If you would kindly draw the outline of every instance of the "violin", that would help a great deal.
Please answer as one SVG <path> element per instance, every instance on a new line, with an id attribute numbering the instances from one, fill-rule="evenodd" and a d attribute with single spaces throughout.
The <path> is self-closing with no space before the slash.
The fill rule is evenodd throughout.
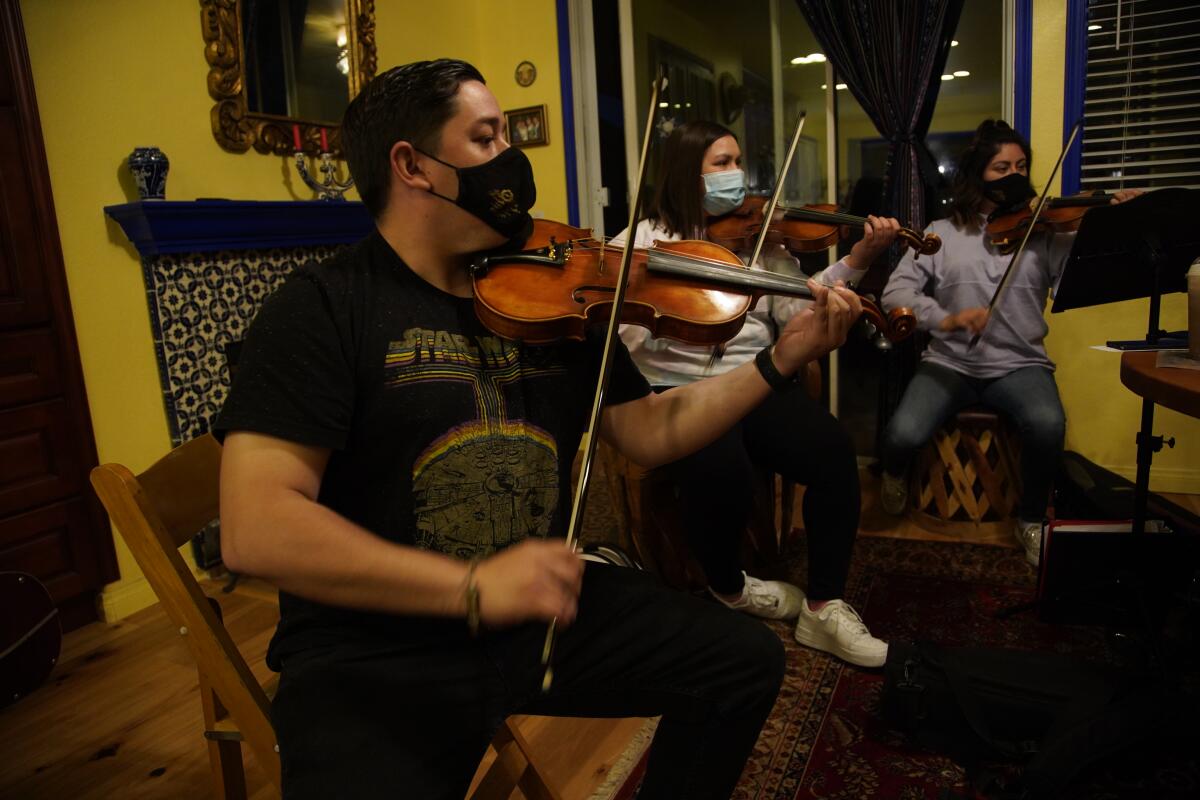
<path id="1" fill-rule="evenodd" d="M 545 220 L 535 220 L 533 233 L 520 253 L 483 255 L 472 266 L 475 312 L 484 325 L 500 336 L 540 345 L 563 338 L 583 339 L 588 325 L 609 319 L 622 252 L 594 239 L 591 231 Z M 709 347 L 729 340 L 740 331 L 747 313 L 765 293 L 804 298 L 813 297 L 804 280 L 748 269 L 737 255 L 717 243 L 700 240 L 657 242 L 650 248 L 634 248 L 620 323 L 644 326 L 656 336 Z M 874 302 L 862 297 L 863 315 L 876 332 L 892 342 L 903 341 L 915 328 L 915 317 L 910 309 L 896 309 L 886 316 Z"/>
<path id="2" fill-rule="evenodd" d="M 1082 218 L 1090 208 L 1111 204 L 1113 197 L 1110 193 L 1097 192 L 1061 198 L 1048 198 L 1042 211 L 1034 226 L 1033 233 L 1042 231 L 1067 232 L 1078 230 Z M 1035 201 L 1031 200 L 1029 206 L 990 217 L 987 226 L 987 235 L 992 246 L 1005 254 L 1011 253 L 1020 243 L 1033 216 L 1033 208 Z"/>
<path id="3" fill-rule="evenodd" d="M 814 252 L 827 249 L 839 240 L 843 226 L 861 229 L 867 222 L 867 218 L 841 213 L 833 204 L 816 204 L 799 207 L 777 207 L 775 216 L 768 227 L 767 243 L 781 244 L 793 253 Z M 735 251 L 747 249 L 762 229 L 763 211 L 767 199 L 760 196 L 748 196 L 740 208 L 708 222 L 707 233 L 709 240 Z M 935 234 L 922 234 L 902 227 L 897 236 L 919 254 L 931 255 L 940 249 L 941 239 Z"/>

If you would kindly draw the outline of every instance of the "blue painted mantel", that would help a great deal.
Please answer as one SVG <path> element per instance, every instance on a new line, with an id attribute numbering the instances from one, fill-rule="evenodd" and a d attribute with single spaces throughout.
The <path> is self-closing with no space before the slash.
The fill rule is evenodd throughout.
<path id="1" fill-rule="evenodd" d="M 140 254 L 155 353 L 167 419 L 173 446 L 208 432 L 228 393 L 231 380 L 226 348 L 242 340 L 264 300 L 300 265 L 329 257 L 338 248 L 362 239 L 374 228 L 371 218 L 361 202 L 301 201 L 235 201 L 211 199 L 192 201 L 143 201 L 105 207 L 104 212 L 118 223 Z M 196 563 L 205 568 L 219 561 L 219 538 L 213 525 L 193 540 Z"/>
<path id="2" fill-rule="evenodd" d="M 299 265 L 329 257 L 338 247 L 363 239 L 374 227 L 369 214 L 361 202 L 301 201 L 235 201 L 210 199 L 193 201 L 143 201 L 105 207 L 104 212 L 118 223 L 141 255 L 153 340 L 171 436 L 175 445 L 207 432 L 230 387 L 225 346 L 241 340 L 265 298 Z"/>
<path id="3" fill-rule="evenodd" d="M 143 258 L 168 253 L 203 252 L 354 243 L 364 237 L 373 229 L 372 221 L 362 202 L 302 201 L 240 201 L 205 199 L 193 201 L 142 201 L 104 207 L 105 213 L 117 221 Z"/>

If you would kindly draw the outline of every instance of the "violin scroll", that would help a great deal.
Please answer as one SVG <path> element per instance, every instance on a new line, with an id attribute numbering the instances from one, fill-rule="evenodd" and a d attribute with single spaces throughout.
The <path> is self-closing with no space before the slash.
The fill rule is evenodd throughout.
<path id="1" fill-rule="evenodd" d="M 905 307 L 894 309 L 885 315 L 879 306 L 871 298 L 860 297 L 863 310 L 862 316 L 869 336 L 878 349 L 889 350 L 893 343 L 898 343 L 909 337 L 916 328 L 916 318 L 911 309 Z"/>
<path id="2" fill-rule="evenodd" d="M 918 255 L 932 255 L 938 252 L 941 246 L 941 239 L 936 233 L 928 233 L 923 236 L 907 228 L 902 228 L 897 234 L 900 239 Z"/>

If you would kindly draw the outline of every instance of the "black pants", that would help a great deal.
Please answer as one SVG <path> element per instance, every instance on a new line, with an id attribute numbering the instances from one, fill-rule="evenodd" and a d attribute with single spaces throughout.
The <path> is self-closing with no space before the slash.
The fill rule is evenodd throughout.
<path id="1" fill-rule="evenodd" d="M 776 634 L 758 621 L 712 603 L 666 589 L 653 576 L 636 570 L 588 563 L 577 621 L 558 638 L 551 693 L 542 695 L 540 661 L 545 625 L 527 625 L 470 638 L 461 620 L 423 621 L 416 635 L 350 639 L 336 648 L 307 651 L 284 659 L 280 687 L 272 709 L 280 746 L 285 798 L 443 798 L 461 800 L 495 730 L 511 713 L 603 717 L 664 715 L 653 743 L 641 798 L 729 798 L 774 701 L 784 672 L 784 651 Z"/>
<path id="2" fill-rule="evenodd" d="M 692 455 L 666 466 L 677 486 L 687 538 L 714 591 L 729 595 L 740 592 L 744 583 L 739 555 L 740 541 L 750 513 L 753 497 L 753 465 L 760 465 L 807 487 L 802 508 L 809 553 L 807 596 L 816 601 L 842 598 L 858 523 L 861 503 L 856 455 L 852 441 L 840 422 L 808 395 L 801 386 L 773 394 L 718 440 Z"/>

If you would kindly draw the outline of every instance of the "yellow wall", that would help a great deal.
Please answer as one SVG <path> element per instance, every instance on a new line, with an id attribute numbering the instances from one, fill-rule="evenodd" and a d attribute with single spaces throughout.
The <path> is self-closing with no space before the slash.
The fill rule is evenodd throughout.
<path id="1" fill-rule="evenodd" d="M 377 36 L 380 69 L 422 59 L 453 57 L 471 61 L 481 72 L 504 110 L 546 104 L 549 124 L 549 145 L 525 149 L 533 167 L 538 186 L 538 202 L 533 215 L 567 221 L 567 200 L 564 173 L 563 118 L 558 68 L 557 21 L 554 0 L 510 0 L 503 4 L 481 0 L 438 0 L 434 2 L 408 2 L 404 0 L 376 0 Z M 516 66 L 525 59 L 533 62 L 537 69 L 537 79 L 530 87 L 519 87 L 514 78 Z"/>
<path id="2" fill-rule="evenodd" d="M 171 158 L 168 198 L 221 197 L 257 200 L 303 198 L 285 158 L 224 152 L 213 138 L 197 3 L 132 0 L 21 0 L 84 374 L 100 459 L 143 469 L 170 446 L 151 338 L 149 318 L 137 255 L 117 226 L 103 215 L 102 206 L 124 202 L 131 187 L 123 161 L 134 146 L 157 145 Z M 469 59 L 481 69 L 504 109 L 547 104 L 551 145 L 527 150 L 539 182 L 538 214 L 565 220 L 566 190 L 554 0 L 511 0 L 500 16 L 487 0 L 444 0 L 435 4 L 377 0 L 377 39 L 380 68 L 443 55 Z M 1117 380 L 1118 356 L 1086 349 L 1100 339 L 1143 335 L 1147 302 L 1137 301 L 1053 316 L 1049 348 L 1059 365 L 1059 382 L 1070 421 L 1067 446 L 1110 468 L 1132 475 L 1138 402 Z M 1036 0 L 1034 27 L 1033 143 L 1043 181 L 1061 141 L 1063 9 L 1058 0 Z M 1178 446 L 1155 457 L 1154 487 L 1160 490 L 1200 492 L 1195 454 L 1200 446 L 1200 422 L 1160 409 L 1156 429 L 1176 435 Z M 122 579 L 104 592 L 104 611 L 109 618 L 123 616 L 154 601 L 148 587 L 118 537 L 117 550 Z M 1164 299 L 1163 327 L 1185 328 L 1183 297 L 1175 294 Z M 538 80 L 529 88 L 518 87 L 512 76 L 517 63 L 527 58 L 537 64 Z"/>
<path id="3" fill-rule="evenodd" d="M 1144 299 L 1049 315 L 1051 333 L 1046 343 L 1049 354 L 1058 364 L 1057 379 L 1068 420 L 1066 446 L 1103 466 L 1132 478 L 1136 468 L 1135 434 L 1140 422 L 1140 398 L 1124 388 L 1119 379 L 1119 354 L 1092 350 L 1091 346 L 1112 339 L 1134 339 L 1146 336 L 1149 301 Z M 1035 154 L 1033 176 L 1035 185 L 1041 187 L 1048 177 L 1062 145 L 1064 52 L 1066 22 L 1065 5 L 1061 0 L 1034 0 L 1031 118 L 1031 145 Z M 1154 457 L 1151 486 L 1155 491 L 1200 493 L 1200 421 L 1159 407 L 1155 414 L 1155 431 L 1176 437 L 1175 449 L 1165 449 Z M 1178 293 L 1163 296 L 1161 325 L 1166 330 L 1186 329 L 1186 296 Z M 1058 180 L 1050 191 L 1057 194 Z"/>
<path id="4" fill-rule="evenodd" d="M 101 208 L 126 201 L 131 187 L 124 161 L 134 146 L 158 145 L 171 159 L 167 198 L 223 197 L 247 200 L 308 199 L 308 191 L 297 192 L 293 169 L 286 158 L 224 152 L 212 137 L 199 9 L 197 2 L 128 0 L 21 0 L 86 388 L 100 461 L 116 461 L 140 472 L 171 446 L 152 343 L 146 298 L 137 253 Z M 546 103 L 550 126 L 550 146 L 527 149 L 540 185 L 537 213 L 563 220 L 567 214 L 554 0 L 512 0 L 501 17 L 486 0 L 442 0 L 432 4 L 377 0 L 377 43 L 380 69 L 422 58 L 453 56 L 470 60 L 480 68 L 505 109 Z M 105 618 L 119 618 L 153 602 L 153 596 L 119 535 L 116 546 L 122 579 L 105 590 L 102 600 Z M 539 68 L 537 82 L 524 90 L 512 80 L 516 64 L 528 58 Z"/>

